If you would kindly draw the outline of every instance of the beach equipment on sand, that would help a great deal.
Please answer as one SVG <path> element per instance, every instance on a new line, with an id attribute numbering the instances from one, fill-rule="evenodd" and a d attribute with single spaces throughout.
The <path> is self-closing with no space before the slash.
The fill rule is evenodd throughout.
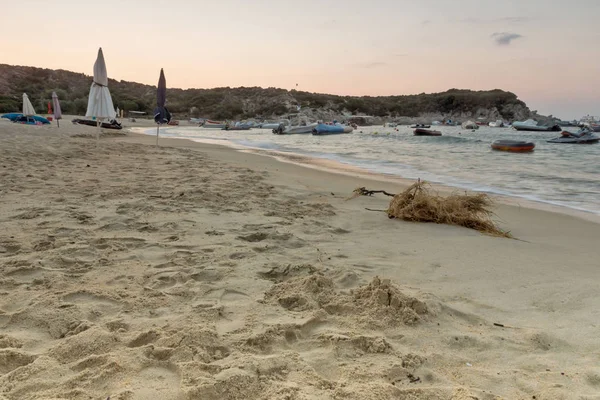
<path id="1" fill-rule="evenodd" d="M 95 117 L 98 126 L 97 139 L 99 141 L 100 125 L 101 120 L 106 119 L 113 120 L 116 115 L 109 89 L 108 88 L 108 79 L 106 66 L 102 50 L 102 48 L 99 48 L 97 58 L 94 67 L 93 83 L 91 85 L 86 114 L 87 117 Z"/>
<path id="2" fill-rule="evenodd" d="M 492 143 L 491 147 L 495 150 L 511 152 L 521 152 L 519 153 L 527 152 L 531 152 L 535 149 L 535 144 L 531 142 L 520 141 L 510 140 L 497 140 Z"/>
<path id="3" fill-rule="evenodd" d="M 28 97 L 26 93 L 23 93 L 23 105 L 22 112 L 23 116 L 34 116 L 36 113 L 31 102 Z"/>
<path id="4" fill-rule="evenodd" d="M 154 111 L 154 119 L 157 124 L 157 131 L 156 144 L 158 147 L 159 133 L 159 128 L 161 124 L 168 124 L 171 119 L 171 115 L 168 110 L 165 106 L 166 100 L 166 81 L 163 69 L 161 68 L 157 90 L 157 106 Z"/>
<path id="5" fill-rule="evenodd" d="M 414 130 L 414 135 L 417 136 L 442 136 L 442 133 L 438 131 L 434 130 L 430 130 L 421 128 L 418 128 Z"/>
<path id="6" fill-rule="evenodd" d="M 52 94 L 53 114 L 58 126 L 59 128 L 59 120 L 62 119 L 62 113 L 58 97 L 55 91 Z"/>
<path id="7" fill-rule="evenodd" d="M 114 129 L 118 130 L 122 129 L 122 125 L 115 120 L 113 120 L 109 122 L 102 122 L 100 123 L 100 127 L 104 129 Z M 73 119 L 72 122 L 74 124 L 91 126 L 96 127 L 98 127 L 98 121 L 91 120 L 77 119 Z"/>

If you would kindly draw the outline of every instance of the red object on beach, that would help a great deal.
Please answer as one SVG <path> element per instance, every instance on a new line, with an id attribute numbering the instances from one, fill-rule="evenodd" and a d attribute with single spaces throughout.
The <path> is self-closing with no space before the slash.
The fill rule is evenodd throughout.
<path id="1" fill-rule="evenodd" d="M 49 121 L 52 121 L 53 119 L 53 117 L 52 116 L 48 116 L 46 119 Z"/>
<path id="2" fill-rule="evenodd" d="M 442 133 L 438 131 L 425 129 L 419 128 L 418 128 L 414 130 L 414 135 L 417 136 L 442 136 Z"/>
<path id="3" fill-rule="evenodd" d="M 51 102 L 49 102 L 47 103 L 48 111 L 48 115 L 52 115 L 53 114 L 52 110 L 52 106 Z"/>

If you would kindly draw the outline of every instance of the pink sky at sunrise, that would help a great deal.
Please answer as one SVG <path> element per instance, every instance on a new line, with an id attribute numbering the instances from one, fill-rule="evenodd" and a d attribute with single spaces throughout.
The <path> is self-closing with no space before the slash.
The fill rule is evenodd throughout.
<path id="1" fill-rule="evenodd" d="M 4 40 L 0 63 L 62 69 L 91 74 L 98 47 L 103 48 L 110 78 L 156 85 L 160 68 L 165 68 L 168 87 L 197 88 L 251 86 L 294 88 L 315 92 L 354 95 L 385 95 L 443 91 L 452 88 L 481 90 L 498 88 L 514 92 L 534 110 L 571 119 L 587 114 L 600 115 L 600 98 L 598 68 L 600 61 L 598 19 L 600 0 L 573 0 L 569 2 L 525 1 L 425 0 L 421 1 L 375 0 L 234 1 L 199 2 L 190 0 L 144 1 L 139 0 L 92 2 L 69 0 L 40 1 L 23 0 L 5 5 L 4 16 L 20 15 L 27 9 L 27 19 L 6 17 L 0 27 L 0 35 Z"/>

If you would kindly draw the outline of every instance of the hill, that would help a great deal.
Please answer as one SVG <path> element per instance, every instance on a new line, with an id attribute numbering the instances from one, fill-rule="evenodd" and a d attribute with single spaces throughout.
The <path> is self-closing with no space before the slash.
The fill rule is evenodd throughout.
<path id="1" fill-rule="evenodd" d="M 501 90 L 479 91 L 452 89 L 442 93 L 392 96 L 342 96 L 272 88 L 248 87 L 231 88 L 224 87 L 209 89 L 168 89 L 167 97 L 169 110 L 178 118 L 200 116 L 215 119 L 269 118 L 296 112 L 298 104 L 302 107 L 302 112 L 313 118 L 333 118 L 350 115 L 368 115 L 390 119 L 408 117 L 415 120 L 421 118 L 428 120 L 448 118 L 461 119 L 481 117 L 491 121 L 500 118 L 510 121 L 526 119 L 532 114 L 524 102 L 518 99 L 515 94 Z M 86 112 L 88 92 L 93 78 L 84 74 L 67 71 L 0 64 L 0 112 L 9 112 L 21 109 L 22 93 L 27 93 L 37 111 L 44 111 L 53 91 L 57 92 L 64 113 L 82 115 Z M 151 112 L 155 103 L 156 87 L 139 83 L 109 79 L 109 86 L 115 105 L 126 111 L 142 111 Z"/>

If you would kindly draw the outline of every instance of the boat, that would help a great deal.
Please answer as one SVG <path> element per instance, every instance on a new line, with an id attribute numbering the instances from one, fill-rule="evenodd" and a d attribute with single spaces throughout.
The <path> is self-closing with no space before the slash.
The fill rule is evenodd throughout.
<path id="1" fill-rule="evenodd" d="M 419 124 L 415 124 L 415 125 L 410 126 L 411 129 L 422 128 L 430 128 L 430 125 Z"/>
<path id="2" fill-rule="evenodd" d="M 419 128 L 418 128 L 414 130 L 414 135 L 417 136 L 442 136 L 442 133 L 438 131 L 425 129 Z"/>
<path id="3" fill-rule="evenodd" d="M 226 126 L 222 128 L 222 130 L 231 131 L 235 131 L 250 130 L 251 128 L 250 126 L 246 125 L 242 125 L 232 126 L 226 125 Z"/>
<path id="4" fill-rule="evenodd" d="M 220 129 L 225 128 L 225 127 L 227 124 L 223 122 L 217 121 L 207 120 L 201 125 L 203 128 L 216 129 Z"/>
<path id="5" fill-rule="evenodd" d="M 476 130 L 474 129 L 479 129 L 479 125 L 476 123 L 472 121 L 465 121 L 467 122 L 463 122 L 461 126 L 464 129 L 471 129 Z"/>
<path id="6" fill-rule="evenodd" d="M 590 123 L 589 127 L 590 127 L 592 131 L 596 132 L 600 132 L 600 124 Z"/>
<path id="7" fill-rule="evenodd" d="M 280 125 L 282 123 L 264 123 L 260 125 L 259 124 L 259 128 L 264 129 L 271 129 L 269 130 L 277 129 Z"/>
<path id="8" fill-rule="evenodd" d="M 535 149 L 535 144 L 531 142 L 520 141 L 512 140 L 498 140 L 491 143 L 491 148 L 495 150 L 511 152 L 531 152 Z"/>
<path id="9" fill-rule="evenodd" d="M 324 124 L 319 124 L 312 129 L 312 135 L 324 135 L 341 134 L 350 133 L 355 129 L 352 127 L 339 124 L 332 125 Z"/>
<path id="10" fill-rule="evenodd" d="M 502 120 L 497 120 L 497 121 L 489 123 L 489 127 L 496 127 L 501 128 L 499 127 L 504 127 L 504 124 Z"/>
<path id="11" fill-rule="evenodd" d="M 101 128 L 108 129 L 118 129 L 118 130 L 122 129 L 122 125 L 115 120 L 113 120 L 109 122 L 102 122 L 100 125 Z M 94 120 L 73 119 L 72 122 L 74 124 L 85 125 L 89 126 L 96 127 L 98 126 L 98 122 Z"/>
<path id="12" fill-rule="evenodd" d="M 319 124 L 315 123 L 302 126 L 285 126 L 281 123 L 275 130 L 274 128 L 272 132 L 275 134 L 310 134 L 314 128 Z"/>
<path id="13" fill-rule="evenodd" d="M 591 144 L 596 143 L 600 141 L 600 137 L 596 135 L 589 129 L 584 128 L 575 133 L 564 131 L 562 132 L 560 137 L 555 138 L 547 141 L 550 143 L 581 144 Z"/>
<path id="14" fill-rule="evenodd" d="M 538 125 L 537 121 L 531 119 L 522 122 L 516 121 L 512 123 L 513 128 L 519 131 L 560 131 L 562 130 L 559 125 L 551 125 L 553 126 L 545 125 Z"/>

